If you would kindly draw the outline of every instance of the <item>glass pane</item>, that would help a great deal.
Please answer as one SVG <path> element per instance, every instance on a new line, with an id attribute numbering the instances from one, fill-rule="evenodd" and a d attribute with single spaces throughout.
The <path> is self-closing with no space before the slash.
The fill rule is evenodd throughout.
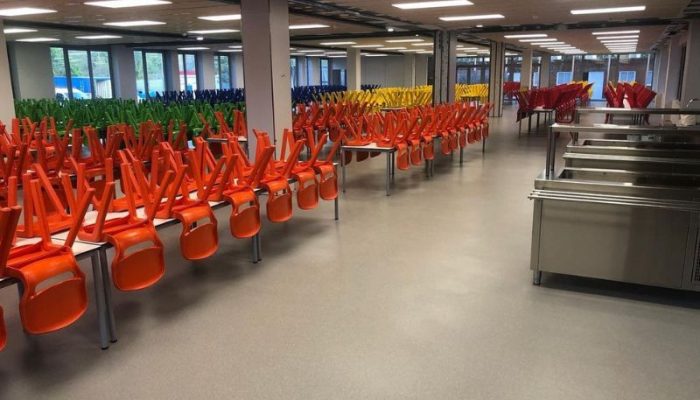
<path id="1" fill-rule="evenodd" d="M 161 93 L 165 91 L 165 77 L 163 55 L 162 53 L 154 53 L 148 52 L 145 54 L 146 60 L 146 65 L 149 96 L 155 96 L 157 91 Z"/>
<path id="2" fill-rule="evenodd" d="M 220 75 L 221 87 L 223 89 L 231 89 L 231 78 L 230 65 L 230 60 L 229 56 L 221 56 L 219 61 L 220 65 L 220 71 L 221 77 Z"/>
<path id="3" fill-rule="evenodd" d="M 298 83 L 298 78 L 297 80 L 298 75 L 297 66 L 297 60 L 295 57 L 291 57 L 290 60 L 290 73 L 291 85 L 292 87 L 296 87 Z"/>
<path id="4" fill-rule="evenodd" d="M 112 98 L 112 85 L 109 62 L 109 53 L 106 51 L 91 51 L 90 55 L 92 63 L 93 80 L 92 83 L 95 89 L 95 98 Z"/>
<path id="5" fill-rule="evenodd" d="M 135 70 L 136 76 L 136 83 L 138 98 L 141 99 L 145 99 L 145 84 L 144 73 L 143 56 L 141 51 L 134 51 Z"/>
<path id="6" fill-rule="evenodd" d="M 52 47 L 50 50 L 53 72 L 53 80 L 56 98 L 62 99 L 69 98 L 68 93 L 65 63 L 63 48 Z"/>
<path id="7" fill-rule="evenodd" d="M 178 54 L 178 69 L 179 73 L 180 89 L 182 91 L 186 90 L 185 78 L 184 67 L 184 55 L 182 54 Z"/>
<path id="8" fill-rule="evenodd" d="M 87 51 L 79 50 L 68 50 L 68 63 L 71 75 L 72 93 L 72 99 L 89 99 L 92 97 L 88 63 L 88 55 Z"/>
<path id="9" fill-rule="evenodd" d="M 329 85 L 329 74 L 330 76 L 329 67 L 329 63 L 327 59 L 321 59 L 320 62 L 320 67 L 321 73 L 320 84 L 323 85 Z"/>
<path id="10" fill-rule="evenodd" d="M 220 65 L 219 58 L 221 58 L 217 55 L 218 56 L 214 56 L 214 63 L 215 83 L 215 89 L 221 89 L 220 82 Z"/>
<path id="11" fill-rule="evenodd" d="M 185 67 L 184 72 L 185 81 L 185 86 L 182 90 L 193 91 L 197 90 L 197 76 L 195 54 L 184 54 L 184 65 Z M 181 76 L 183 73 L 183 71 L 181 71 Z"/>

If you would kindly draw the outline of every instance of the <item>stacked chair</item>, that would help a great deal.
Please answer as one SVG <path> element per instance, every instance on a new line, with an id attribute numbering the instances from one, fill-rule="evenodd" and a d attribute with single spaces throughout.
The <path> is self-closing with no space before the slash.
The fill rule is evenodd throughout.
<path id="1" fill-rule="evenodd" d="M 643 85 L 636 83 L 631 83 L 618 82 L 617 86 L 609 82 L 604 89 L 603 94 L 607 102 L 607 106 L 613 108 L 623 108 L 627 107 L 635 109 L 643 109 L 649 106 L 656 96 L 657 93 Z M 612 115 L 606 113 L 606 123 L 612 123 Z M 643 117 L 648 124 L 648 114 Z"/>

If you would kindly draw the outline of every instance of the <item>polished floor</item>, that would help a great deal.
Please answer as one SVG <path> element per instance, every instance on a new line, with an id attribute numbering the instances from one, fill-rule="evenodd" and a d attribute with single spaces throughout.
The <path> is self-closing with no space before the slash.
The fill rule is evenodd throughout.
<path id="1" fill-rule="evenodd" d="M 177 227 L 162 233 L 168 248 L 166 277 L 155 288 L 139 293 L 114 293 L 119 341 L 106 351 L 98 350 L 95 311 L 92 307 L 77 324 L 56 334 L 28 338 L 22 334 L 18 319 L 16 291 L 12 288 L 0 290 L 0 304 L 5 308 L 9 334 L 8 346 L 0 355 L 0 399 L 568 399 L 697 399 L 700 364 L 700 296 L 696 294 L 545 274 L 542 287 L 532 286 L 529 263 L 532 205 L 527 198 L 534 178 L 544 166 L 544 137 L 518 137 L 511 110 L 508 116 L 493 122 L 493 131 L 484 156 L 479 145 L 469 148 L 462 168 L 456 158 L 438 160 L 434 178 L 426 181 L 421 170 L 397 171 L 393 196 L 384 196 L 384 158 L 348 166 L 348 188 L 341 201 L 341 221 L 334 221 L 332 202 L 311 211 L 298 211 L 289 224 L 264 226 L 262 263 L 255 265 L 249 261 L 249 243 L 229 238 L 225 212 L 219 212 L 222 241 L 218 255 L 204 263 L 182 262 L 177 249 Z M 586 253 L 572 242 L 572 251 Z"/>

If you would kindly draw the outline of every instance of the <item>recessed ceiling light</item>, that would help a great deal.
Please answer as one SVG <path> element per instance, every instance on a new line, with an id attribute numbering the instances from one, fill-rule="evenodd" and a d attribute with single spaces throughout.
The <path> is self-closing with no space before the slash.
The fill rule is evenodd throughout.
<path id="1" fill-rule="evenodd" d="M 385 47 L 380 49 L 381 50 L 385 50 L 389 51 L 394 50 L 404 50 L 407 48 L 405 47 Z"/>
<path id="2" fill-rule="evenodd" d="M 519 39 L 520 42 L 553 42 L 558 40 L 555 38 L 537 38 L 535 39 Z"/>
<path id="3" fill-rule="evenodd" d="M 110 22 L 104 23 L 104 25 L 111 26 L 127 27 L 148 26 L 161 25 L 165 25 L 164 22 L 145 20 L 138 20 L 134 21 L 128 21 Z"/>
<path id="4" fill-rule="evenodd" d="M 324 54 L 306 54 L 307 57 L 326 57 L 326 55 Z"/>
<path id="5" fill-rule="evenodd" d="M 328 25 L 320 24 L 298 24 L 296 25 L 290 25 L 289 28 L 291 30 L 308 29 L 329 28 L 329 26 Z"/>
<path id="6" fill-rule="evenodd" d="M 460 50 L 466 51 L 475 50 L 479 50 L 479 48 L 473 47 L 461 47 Z"/>
<path id="7" fill-rule="evenodd" d="M 304 53 L 314 53 L 323 52 L 326 50 L 318 49 L 308 49 L 304 50 L 300 50 L 297 52 Z"/>
<path id="8" fill-rule="evenodd" d="M 605 8 L 587 9 L 583 9 L 571 10 L 571 14 L 576 15 L 594 14 L 617 13 L 626 12 L 645 11 L 647 6 L 628 6 L 626 7 L 613 7 Z"/>
<path id="9" fill-rule="evenodd" d="M 602 41 L 600 42 L 604 44 L 613 43 L 636 43 L 639 41 L 636 39 L 627 39 L 625 40 L 608 40 Z"/>
<path id="10" fill-rule="evenodd" d="M 54 10 L 48 9 L 29 7 L 21 7 L 17 8 L 0 9 L 0 16 L 12 17 L 17 16 L 32 15 L 39 14 L 54 13 L 58 11 Z"/>
<path id="11" fill-rule="evenodd" d="M 213 29 L 211 30 L 196 30 L 188 31 L 188 33 L 193 34 L 214 34 L 227 33 L 231 33 L 240 32 L 239 30 L 233 29 Z"/>
<path id="12" fill-rule="evenodd" d="M 228 46 L 229 48 L 234 49 L 242 49 L 242 45 L 232 45 Z M 292 50 L 291 47 L 290 50 Z"/>
<path id="13" fill-rule="evenodd" d="M 22 28 L 5 28 L 2 33 L 8 34 L 27 33 L 37 32 L 38 31 L 34 29 Z"/>
<path id="14" fill-rule="evenodd" d="M 224 21 L 228 21 L 241 20 L 241 14 L 229 14 L 227 15 L 221 15 L 205 16 L 201 16 L 197 18 L 199 19 L 211 21 L 217 22 Z"/>
<path id="15" fill-rule="evenodd" d="M 123 37 L 122 36 L 114 35 L 91 35 L 87 36 L 77 36 L 75 37 L 76 39 L 93 40 L 114 39 L 118 39 Z"/>
<path id="16" fill-rule="evenodd" d="M 108 0 L 104 1 L 94 1 L 86 2 L 83 4 L 94 6 L 110 8 L 124 8 L 146 6 L 163 5 L 172 4 L 172 1 L 158 0 Z"/>
<path id="17" fill-rule="evenodd" d="M 345 55 L 331 55 L 327 56 L 327 58 L 347 58 L 347 56 Z"/>
<path id="18" fill-rule="evenodd" d="M 424 42 L 424 39 L 392 39 L 390 40 L 386 40 L 386 42 L 391 43 L 413 43 Z"/>
<path id="19" fill-rule="evenodd" d="M 341 51 L 336 51 L 334 52 L 327 52 L 324 54 L 329 55 L 345 55 L 348 53 Z"/>
<path id="20" fill-rule="evenodd" d="M 219 52 L 236 53 L 242 52 L 242 50 L 240 49 L 222 49 L 224 50 L 219 50 Z"/>
<path id="21" fill-rule="evenodd" d="M 530 38 L 544 38 L 548 36 L 547 34 L 518 34 L 514 35 L 505 35 L 504 38 L 511 39 Z"/>
<path id="22" fill-rule="evenodd" d="M 383 45 L 381 44 L 367 44 L 363 45 L 354 45 L 350 47 L 357 48 L 374 48 L 383 47 Z"/>
<path id="23" fill-rule="evenodd" d="M 178 48 L 178 50 L 187 51 L 192 51 L 205 50 L 209 50 L 209 48 L 207 47 L 180 47 L 182 48 Z"/>
<path id="24" fill-rule="evenodd" d="M 555 42 L 537 43 L 535 43 L 533 44 L 542 47 L 547 47 L 553 45 L 560 45 L 567 44 L 564 42 L 559 41 Z"/>
<path id="25" fill-rule="evenodd" d="M 455 21 L 477 20 L 490 19 L 502 19 L 506 17 L 500 14 L 485 14 L 483 15 L 473 15 L 457 16 L 453 16 L 439 17 L 440 20 L 448 22 Z"/>
<path id="26" fill-rule="evenodd" d="M 483 25 L 479 24 L 475 26 L 478 28 L 482 28 L 485 26 Z"/>
<path id="27" fill-rule="evenodd" d="M 325 42 L 319 43 L 322 45 L 331 46 L 352 45 L 356 44 L 356 42 L 352 41 L 340 41 L 338 42 Z"/>
<path id="28" fill-rule="evenodd" d="M 415 46 L 426 46 L 426 47 L 430 46 L 434 46 L 434 44 L 430 42 L 426 42 L 422 43 L 414 43 L 410 45 Z"/>
<path id="29" fill-rule="evenodd" d="M 625 39 L 637 39 L 640 37 L 637 35 L 631 35 L 627 36 L 605 36 L 597 37 L 597 39 L 602 41 L 606 40 Z"/>
<path id="30" fill-rule="evenodd" d="M 641 30 L 627 30 L 625 31 L 615 31 L 601 32 L 603 31 L 597 32 L 592 32 L 593 35 L 616 35 L 635 34 L 639 34 Z"/>
<path id="31" fill-rule="evenodd" d="M 56 38 L 42 37 L 36 37 L 34 38 L 29 38 L 17 39 L 18 42 L 49 42 L 58 41 L 60 40 Z"/>
<path id="32" fill-rule="evenodd" d="M 384 57 L 389 56 L 386 54 L 380 54 L 368 53 L 364 53 L 361 55 L 368 57 Z"/>
<path id="33" fill-rule="evenodd" d="M 442 1 L 426 1 L 420 2 L 398 3 L 392 4 L 394 7 L 406 10 L 409 9 L 442 8 L 440 7 L 466 6 L 473 5 L 473 3 L 469 1 L 465 0 L 444 0 Z"/>

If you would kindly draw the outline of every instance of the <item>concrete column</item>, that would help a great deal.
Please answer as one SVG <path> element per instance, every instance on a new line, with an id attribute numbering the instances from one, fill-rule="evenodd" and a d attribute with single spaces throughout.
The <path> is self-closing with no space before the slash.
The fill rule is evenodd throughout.
<path id="1" fill-rule="evenodd" d="M 660 47 L 656 54 L 656 59 L 655 63 L 658 67 L 658 71 L 655 69 L 654 84 L 653 90 L 657 92 L 657 97 L 655 100 L 657 107 L 663 106 L 664 102 L 664 97 L 666 89 L 666 77 L 668 70 L 668 61 L 669 45 L 666 43 Z"/>
<path id="2" fill-rule="evenodd" d="M 9 59 L 7 49 L 6 39 L 3 32 L 4 28 L 4 21 L 0 20 L 0 119 L 6 126 L 11 126 L 12 120 L 15 116 L 14 101 L 12 87 L 12 82 Z"/>
<path id="3" fill-rule="evenodd" d="M 678 89 L 680 69 L 683 48 L 680 35 L 677 35 L 669 42 L 666 74 L 664 78 L 665 80 L 665 89 L 662 98 L 663 102 L 659 107 L 671 107 L 673 100 L 678 99 Z"/>
<path id="4" fill-rule="evenodd" d="M 122 45 L 116 45 L 111 47 L 113 77 L 115 90 L 115 98 L 128 99 L 137 99 L 136 79 L 136 75 L 133 49 L 127 47 Z"/>
<path id="5" fill-rule="evenodd" d="M 418 86 L 427 85 L 428 71 L 428 63 L 429 57 L 426 55 L 415 55 L 415 85 Z"/>
<path id="6" fill-rule="evenodd" d="M 698 66 L 700 66 L 700 19 L 690 20 L 687 39 L 682 94 L 681 105 L 685 106 L 691 99 L 700 98 L 700 79 L 698 79 Z"/>
<path id="7" fill-rule="evenodd" d="M 297 57 L 297 67 L 299 72 L 298 83 L 299 81 L 299 86 L 307 86 L 308 84 L 308 70 L 307 57 Z"/>
<path id="8" fill-rule="evenodd" d="M 360 90 L 361 88 L 362 77 L 361 66 L 362 63 L 361 58 L 361 50 L 356 48 L 348 48 L 347 51 L 346 65 L 347 67 L 346 72 L 347 90 Z"/>
<path id="9" fill-rule="evenodd" d="M 243 60 L 242 53 L 232 55 L 232 64 L 231 68 L 232 74 L 232 87 L 237 88 L 244 88 Z"/>
<path id="10" fill-rule="evenodd" d="M 307 64 L 307 77 L 308 85 L 313 86 L 320 85 L 320 57 L 305 57 Z"/>
<path id="11" fill-rule="evenodd" d="M 456 33 L 445 31 L 436 31 L 434 37 L 434 69 L 433 102 L 436 104 L 455 101 L 456 67 L 456 53 L 457 37 Z"/>
<path id="12" fill-rule="evenodd" d="M 403 57 L 403 67 L 404 85 L 402 86 L 409 87 L 416 87 L 416 55 L 412 54 L 405 54 Z"/>
<path id="13" fill-rule="evenodd" d="M 532 80 L 533 68 L 532 64 L 533 56 L 533 49 L 527 49 L 522 52 L 522 59 L 521 76 L 520 80 L 521 88 L 526 89 L 530 89 L 532 86 Z"/>
<path id="14" fill-rule="evenodd" d="M 505 58 L 505 43 L 499 42 L 491 42 L 490 49 L 490 68 L 489 75 L 490 79 L 489 84 L 489 101 L 492 105 L 491 116 L 496 117 L 501 117 L 503 114 L 503 81 Z"/>
<path id="15" fill-rule="evenodd" d="M 292 124 L 290 71 L 289 62 L 289 24 L 288 5 L 286 0 L 241 0 L 242 25 L 243 59 L 245 87 L 251 89 L 246 91 L 247 124 L 250 129 L 258 129 L 268 132 L 272 140 L 276 142 L 276 137 L 281 137 L 285 128 L 290 128 Z M 251 154 L 255 154 L 253 137 L 249 137 Z"/>
<path id="16" fill-rule="evenodd" d="M 542 53 L 541 59 L 540 76 L 540 87 L 545 88 L 550 86 L 550 77 L 551 57 L 551 53 Z"/>
<path id="17" fill-rule="evenodd" d="M 51 58 L 49 45 L 40 43 L 29 43 L 13 42 L 8 44 L 8 48 L 14 95 L 16 99 L 50 99 L 55 97 L 55 90 L 53 80 L 53 75 Z"/>
<path id="18" fill-rule="evenodd" d="M 211 90 L 216 89 L 215 80 L 215 76 L 216 72 L 214 66 L 214 54 L 211 52 L 196 52 L 198 68 L 197 71 L 199 84 L 202 86 L 197 89 L 204 90 Z"/>
<path id="19" fill-rule="evenodd" d="M 177 51 L 166 51 L 164 55 L 165 63 L 166 77 L 166 90 L 173 91 L 179 91 L 183 89 L 180 86 L 179 68 L 178 61 L 178 55 Z"/>

